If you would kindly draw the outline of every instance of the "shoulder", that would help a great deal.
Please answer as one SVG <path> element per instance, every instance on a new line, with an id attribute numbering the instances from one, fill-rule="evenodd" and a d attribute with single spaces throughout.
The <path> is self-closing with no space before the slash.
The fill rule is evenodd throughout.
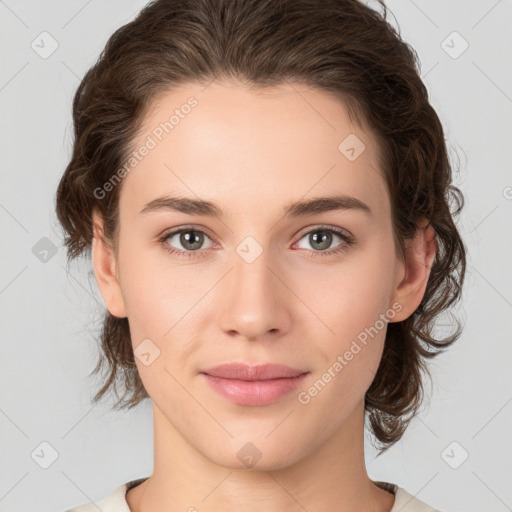
<path id="1" fill-rule="evenodd" d="M 146 478 L 134 480 L 125 483 L 115 488 L 112 492 L 102 499 L 100 501 L 87 503 L 83 504 L 68 510 L 65 512 L 98 512 L 99 509 L 103 512 L 131 512 L 126 500 L 126 494 L 129 489 L 143 482 Z"/>
<path id="2" fill-rule="evenodd" d="M 373 483 L 379 487 L 395 495 L 395 501 L 393 507 L 389 512 L 441 512 L 425 503 L 409 493 L 404 489 L 395 484 L 383 481 L 373 481 Z"/>
<path id="3" fill-rule="evenodd" d="M 430 506 L 409 493 L 404 489 L 395 485 L 395 502 L 390 512 L 442 512 Z"/>

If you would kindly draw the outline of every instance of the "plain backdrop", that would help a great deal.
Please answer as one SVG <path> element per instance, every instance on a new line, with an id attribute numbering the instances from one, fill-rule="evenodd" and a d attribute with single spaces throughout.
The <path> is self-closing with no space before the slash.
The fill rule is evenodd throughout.
<path id="1" fill-rule="evenodd" d="M 92 408 L 90 400 L 99 383 L 88 376 L 97 359 L 96 336 L 104 306 L 87 259 L 66 269 L 65 249 L 54 212 L 54 193 L 69 158 L 72 142 L 71 99 L 83 75 L 97 59 L 109 35 L 132 18 L 146 2 L 141 0 L 44 0 L 0 0 L 0 85 L 1 175 L 0 198 L 1 248 L 0 283 L 0 400 L 0 512 L 57 512 L 104 496 L 126 481 L 151 474 L 153 460 L 151 403 L 147 401 L 130 412 L 111 412 L 108 401 Z M 432 387 L 427 383 L 427 401 L 399 443 L 379 458 L 368 439 L 366 457 L 370 477 L 399 484 L 420 499 L 446 512 L 504 512 L 512 509 L 512 446 L 512 388 L 510 381 L 512 310 L 511 230 L 512 198 L 511 148 L 512 136 L 512 74 L 510 66 L 512 7 L 511 0 L 395 0 L 388 3 L 405 40 L 416 49 L 431 100 L 442 121 L 455 170 L 454 179 L 465 195 L 466 206 L 458 224 L 469 251 L 464 298 L 454 312 L 466 328 L 458 343 L 431 363 Z"/>

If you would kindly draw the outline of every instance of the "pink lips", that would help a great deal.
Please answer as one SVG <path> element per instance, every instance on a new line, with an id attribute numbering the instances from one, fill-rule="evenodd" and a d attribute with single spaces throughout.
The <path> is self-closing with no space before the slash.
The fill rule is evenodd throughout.
<path id="1" fill-rule="evenodd" d="M 240 405 L 261 406 L 273 403 L 297 388 L 309 372 L 294 369 L 284 365 L 272 364 L 253 366 L 237 363 L 218 365 L 201 372 L 211 387 L 220 394 L 231 401 Z"/>

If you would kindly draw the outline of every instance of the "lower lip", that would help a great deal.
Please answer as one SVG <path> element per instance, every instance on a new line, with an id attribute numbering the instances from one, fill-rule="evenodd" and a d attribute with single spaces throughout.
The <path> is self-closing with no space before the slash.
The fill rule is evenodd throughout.
<path id="1" fill-rule="evenodd" d="M 252 381 L 246 381 L 216 377 L 207 374 L 203 374 L 210 386 L 221 395 L 233 402 L 240 405 L 255 406 L 262 406 L 274 403 L 297 388 L 303 381 L 307 375 L 307 373 L 295 377 L 274 379 L 270 380 Z"/>

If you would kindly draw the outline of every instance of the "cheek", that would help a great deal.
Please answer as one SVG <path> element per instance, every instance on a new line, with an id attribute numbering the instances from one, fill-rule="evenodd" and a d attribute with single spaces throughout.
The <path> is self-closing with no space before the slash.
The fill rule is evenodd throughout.
<path id="1" fill-rule="evenodd" d="M 327 329 L 322 329 L 327 337 L 334 336 L 340 343 L 339 349 L 349 340 L 356 336 L 366 328 L 372 327 L 388 309 L 393 287 L 393 252 L 373 244 L 373 247 L 368 247 L 348 256 L 338 264 L 314 268 L 310 267 L 296 270 L 297 294 L 306 299 L 305 301 L 315 315 L 324 322 Z"/>
<path id="2" fill-rule="evenodd" d="M 321 369 L 320 386 L 326 382 L 334 394 L 330 399 L 343 401 L 349 397 L 361 397 L 371 384 L 380 362 L 384 344 L 388 320 L 394 316 L 394 311 L 390 311 L 389 305 L 392 289 L 393 275 L 392 268 L 394 255 L 391 249 L 387 251 L 377 245 L 360 252 L 341 264 L 323 270 L 321 275 L 317 274 L 303 281 L 301 285 L 302 293 L 309 292 L 306 296 L 308 305 L 327 328 L 320 326 L 321 335 L 316 337 L 315 343 L 322 356 L 323 364 Z"/>
<path id="3" fill-rule="evenodd" d="M 169 263 L 165 256 L 165 252 L 162 248 L 162 254 L 158 254 L 155 258 L 155 251 L 146 251 L 126 250 L 122 262 L 121 285 L 132 334 L 132 338 L 139 337 L 161 339 L 185 316 L 201 296 L 201 280 L 199 276 L 200 272 L 195 272 L 189 267 Z"/>
<path id="4" fill-rule="evenodd" d="M 205 299 L 201 300 L 216 279 L 216 275 L 211 275 L 206 270 L 169 262 L 164 255 L 152 255 L 148 252 L 125 251 L 122 268 L 127 270 L 121 273 L 121 282 L 130 328 L 131 339 L 140 375 L 148 392 L 160 393 L 162 386 L 168 394 L 168 386 L 173 380 L 169 372 L 174 375 L 188 368 L 190 355 L 197 349 L 198 329 L 197 317 L 203 315 Z M 153 350 L 159 355 L 151 365 L 145 366 L 137 356 L 138 352 L 146 352 L 146 345 L 149 351 Z M 146 340 L 151 340 L 151 345 Z"/>

